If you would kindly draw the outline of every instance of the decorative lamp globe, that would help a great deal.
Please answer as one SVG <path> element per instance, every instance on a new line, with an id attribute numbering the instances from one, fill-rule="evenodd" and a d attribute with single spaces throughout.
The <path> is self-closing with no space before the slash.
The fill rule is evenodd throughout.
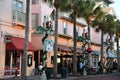
<path id="1" fill-rule="evenodd" d="M 87 50 L 88 53 L 91 53 L 92 51 L 91 47 L 90 49 L 89 47 Z"/>

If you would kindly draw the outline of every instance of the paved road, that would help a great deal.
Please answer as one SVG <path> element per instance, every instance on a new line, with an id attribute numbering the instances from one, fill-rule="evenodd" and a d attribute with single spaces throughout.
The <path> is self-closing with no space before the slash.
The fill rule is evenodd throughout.
<path id="1" fill-rule="evenodd" d="M 112 75 L 98 75 L 94 76 L 82 77 L 80 79 L 80 77 L 73 80 L 120 80 L 120 74 L 115 74 L 117 75 L 110 74 Z"/>

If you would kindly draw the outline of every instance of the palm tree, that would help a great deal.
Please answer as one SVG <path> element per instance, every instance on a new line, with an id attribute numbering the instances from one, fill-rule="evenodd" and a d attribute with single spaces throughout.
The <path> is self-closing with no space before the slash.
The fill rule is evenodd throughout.
<path id="1" fill-rule="evenodd" d="M 94 6 L 97 4 L 94 4 L 96 3 L 90 0 L 85 0 L 83 4 L 81 10 L 83 11 L 79 13 L 81 14 L 79 16 L 84 18 L 87 23 L 88 29 L 88 37 L 89 41 L 91 39 L 90 36 L 90 22 L 94 19 L 95 15 L 94 12 L 95 10 L 98 11 L 98 12 L 100 11 L 95 9 L 98 9 L 98 8 Z M 88 63 L 90 68 L 90 61 L 91 63 L 90 59 L 91 55 L 89 53 L 88 56 Z M 88 48 L 90 48 L 90 41 L 88 43 Z M 82 8 L 83 8 L 83 9 L 82 10 Z"/>
<path id="2" fill-rule="evenodd" d="M 117 53 L 118 63 L 118 67 L 120 67 L 120 56 L 119 58 L 120 54 L 119 49 L 119 44 L 120 32 L 120 21 L 118 19 L 116 22 L 116 27 L 115 25 L 116 29 L 116 36 L 117 48 Z"/>
<path id="3" fill-rule="evenodd" d="M 66 8 L 69 8 L 68 10 L 70 9 L 70 11 L 72 11 L 72 16 L 73 16 L 73 36 L 74 36 L 74 43 L 73 44 L 74 44 L 74 49 L 73 49 L 73 73 L 75 75 L 77 74 L 77 61 L 76 61 L 77 55 L 76 55 L 76 46 L 77 46 L 76 19 L 78 14 L 78 11 L 79 11 L 79 7 L 77 7 L 81 4 L 78 0 L 75 0 L 76 1 L 72 0 L 67 6 Z M 69 7 L 70 7 L 70 8 Z"/>
<path id="4" fill-rule="evenodd" d="M 87 16 L 89 16 L 86 18 L 88 21 L 88 17 L 90 18 L 92 15 L 91 13 L 89 14 L 86 9 L 88 8 L 88 5 L 90 8 L 87 10 L 91 11 L 89 9 L 92 9 L 93 11 L 94 6 L 93 2 L 91 2 L 88 0 L 83 1 L 85 0 L 44 0 L 42 1 L 47 1 L 52 5 L 55 7 L 56 11 L 56 20 L 55 25 L 56 23 L 55 30 L 55 43 L 54 47 L 55 45 L 54 53 L 55 51 L 54 56 L 54 62 L 55 60 L 54 65 L 54 75 L 55 75 L 58 73 L 56 72 L 57 70 L 56 66 L 57 68 L 57 61 L 56 63 L 57 59 L 56 61 L 57 55 L 57 39 L 58 35 L 57 37 L 58 33 L 58 23 L 57 19 L 58 15 L 58 9 L 62 12 L 67 12 L 72 13 L 73 17 L 73 23 L 74 23 L 73 25 L 74 29 L 73 27 L 74 42 L 74 46 L 73 55 L 74 53 L 73 58 L 73 73 L 75 76 L 77 72 L 77 68 L 76 53 L 76 48 L 77 44 L 75 43 L 77 43 L 76 30 L 76 19 L 77 17 L 81 17 L 83 13 L 81 12 L 86 12 Z M 92 5 L 92 7 L 90 6 L 89 5 Z M 86 16 L 85 14 L 84 16 Z M 67 4 L 64 4 L 65 3 Z"/>
<path id="5" fill-rule="evenodd" d="M 97 32 L 101 31 L 101 61 L 103 57 L 103 36 L 105 32 L 105 29 L 106 25 L 105 27 L 106 21 L 105 17 L 106 18 L 105 16 L 107 15 L 102 11 L 102 8 L 100 6 L 98 7 L 97 8 L 94 12 L 95 16 L 95 18 L 92 22 L 92 24 L 91 22 L 92 27 L 96 29 L 96 33 Z M 99 13 L 98 11 L 99 9 Z"/>
<path id="6" fill-rule="evenodd" d="M 30 1 L 28 0 L 26 0 L 26 16 L 25 20 L 26 18 L 25 22 L 26 20 L 25 25 L 25 37 L 24 50 L 22 62 L 22 63 L 21 67 L 22 66 L 21 70 L 22 68 L 21 75 L 22 80 L 25 80 L 26 78 L 26 74 L 27 68 L 26 70 L 27 66 L 27 59 L 28 45 L 29 31 L 29 19 L 30 5 Z"/>
<path id="7" fill-rule="evenodd" d="M 103 37 L 105 33 L 108 33 L 110 35 L 110 39 L 111 41 L 113 34 L 114 36 L 115 30 L 115 24 L 116 24 L 115 20 L 115 16 L 108 14 L 105 13 L 101 11 L 101 12 L 98 13 L 95 12 L 96 15 L 97 13 L 96 17 L 96 18 L 92 23 L 93 27 L 97 27 L 96 28 L 97 33 L 99 31 L 101 31 L 101 60 L 104 60 L 102 59 L 103 57 Z"/>
<path id="8" fill-rule="evenodd" d="M 73 31 L 74 39 L 74 50 L 73 55 L 74 53 L 73 60 L 73 74 L 77 75 L 76 74 L 77 72 L 77 68 L 76 53 L 76 49 L 77 43 L 76 45 L 77 40 L 76 33 L 76 18 L 78 13 L 76 12 L 78 12 L 80 7 L 78 6 L 83 4 L 81 3 L 83 2 L 79 2 L 83 0 L 81 0 L 42 0 L 46 2 L 47 1 L 52 5 L 55 7 L 56 11 L 56 15 L 55 30 L 55 43 L 54 47 L 55 45 L 54 54 L 54 71 L 53 69 L 54 74 L 53 74 L 55 78 L 57 75 L 57 61 L 56 63 L 57 59 L 57 45 L 58 41 L 57 43 L 58 33 L 58 11 L 60 10 L 62 12 L 72 12 L 73 14 L 74 29 Z"/>
<path id="9" fill-rule="evenodd" d="M 115 33 L 116 29 L 115 27 L 116 23 L 115 18 L 116 20 L 116 16 L 115 16 L 108 14 L 106 17 L 107 23 L 106 24 L 106 28 L 105 28 L 107 33 L 108 33 L 110 37 L 109 42 L 110 40 L 110 46 L 108 46 L 108 48 L 113 47 L 113 44 L 112 39 Z"/>
<path id="10" fill-rule="evenodd" d="M 86 12 L 88 11 L 86 10 L 93 9 L 95 5 L 92 4 L 92 8 L 91 6 L 88 6 L 92 3 L 90 0 L 84 0 L 86 1 L 82 0 L 69 0 L 68 4 L 64 7 L 64 11 L 65 10 L 71 11 L 70 17 L 72 17 L 73 21 L 73 28 L 74 42 L 73 58 L 73 74 L 76 75 L 77 71 L 77 66 L 75 65 L 77 65 L 76 61 L 77 63 L 76 58 L 76 50 L 77 42 L 76 29 L 76 18 L 78 17 L 79 18 L 80 17 L 84 17 L 89 15 L 89 18 L 91 14 L 92 13 L 88 14 L 90 12 Z M 83 16 L 83 14 L 87 14 L 85 15 Z M 86 8 L 90 7 L 88 9 Z"/>

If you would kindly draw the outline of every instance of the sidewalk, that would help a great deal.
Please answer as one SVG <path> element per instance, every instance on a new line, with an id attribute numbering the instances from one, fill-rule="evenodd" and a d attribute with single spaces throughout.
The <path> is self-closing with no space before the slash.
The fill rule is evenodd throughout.
<path id="1" fill-rule="evenodd" d="M 106 74 L 96 74 L 92 75 L 82 76 L 78 73 L 77 76 L 67 76 L 66 78 L 62 78 L 59 74 L 57 78 L 58 79 L 46 79 L 49 80 L 77 80 L 79 78 L 80 80 L 80 78 L 82 79 L 85 78 L 83 79 L 87 78 L 100 77 L 109 76 L 116 75 L 120 75 L 120 73 L 116 73 Z M 26 80 L 40 80 L 40 76 L 30 76 L 26 78 L 28 79 Z M 14 77 L 16 78 L 8 78 L 0 79 L 1 80 L 22 80 L 18 77 Z"/>
<path id="2" fill-rule="evenodd" d="M 63 78 L 59 79 L 60 78 L 56 79 L 47 79 L 50 80 L 77 80 L 78 78 L 81 79 L 85 79 L 86 80 L 86 78 L 101 77 L 107 76 L 120 75 L 120 73 L 111 73 L 109 74 L 96 74 L 92 75 L 80 76 L 79 74 L 76 76 L 68 76 L 67 78 Z M 88 79 L 87 78 L 87 80 L 88 80 Z"/>

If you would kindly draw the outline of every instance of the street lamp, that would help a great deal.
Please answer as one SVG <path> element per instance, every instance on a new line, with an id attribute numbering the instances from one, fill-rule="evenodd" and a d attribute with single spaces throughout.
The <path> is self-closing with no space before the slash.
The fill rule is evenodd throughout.
<path id="1" fill-rule="evenodd" d="M 40 34 L 44 34 L 45 33 L 44 37 L 42 39 L 42 44 L 44 45 L 44 49 L 42 54 L 41 52 L 42 65 L 43 65 L 42 71 L 41 80 L 47 80 L 46 77 L 45 71 L 46 67 L 46 63 L 47 57 L 46 55 L 48 51 L 52 51 L 53 49 L 53 41 L 50 39 L 46 39 L 50 36 L 53 36 L 54 32 L 53 30 L 53 26 L 51 21 L 48 21 L 44 24 L 46 24 L 46 27 L 44 27 L 40 26 L 36 27 L 36 32 L 34 33 Z"/>
<path id="2" fill-rule="evenodd" d="M 84 68 L 83 69 L 83 75 L 86 76 L 87 75 L 86 70 L 86 56 L 87 54 L 92 52 L 92 49 L 90 48 L 86 49 L 86 45 L 90 40 L 88 34 L 89 33 L 85 33 L 85 29 L 83 29 L 83 33 L 82 36 L 80 36 L 78 37 L 78 41 L 82 41 L 83 43 L 82 47 L 83 55 Z"/>

